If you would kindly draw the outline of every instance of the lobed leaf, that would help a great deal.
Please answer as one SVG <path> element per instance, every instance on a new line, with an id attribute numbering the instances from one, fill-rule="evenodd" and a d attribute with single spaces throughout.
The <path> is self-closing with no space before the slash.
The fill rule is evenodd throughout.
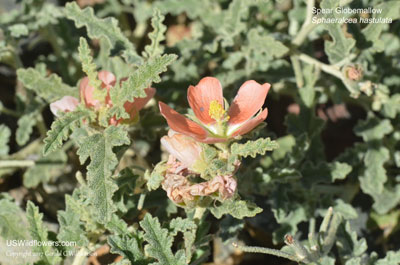
<path id="1" fill-rule="evenodd" d="M 138 243 L 137 239 L 126 236 L 120 235 L 112 235 L 107 238 L 107 241 L 111 248 L 110 251 L 111 253 L 118 254 L 122 256 L 128 260 L 133 264 L 138 265 L 145 265 L 149 264 L 148 260 L 143 253 Z"/>
<path id="2" fill-rule="evenodd" d="M 26 211 L 27 217 L 29 224 L 29 229 L 33 240 L 36 240 L 42 244 L 34 247 L 40 254 L 41 259 L 45 264 L 54 265 L 60 264 L 61 258 L 56 255 L 55 251 L 52 247 L 48 245 L 49 241 L 47 228 L 44 225 L 42 220 L 43 218 L 43 214 L 40 214 L 38 207 L 34 205 L 31 201 L 28 201 Z"/>
<path id="3" fill-rule="evenodd" d="M 367 27 L 362 30 L 362 33 L 365 37 L 367 44 L 373 51 L 378 52 L 382 52 L 385 47 L 384 43 L 381 38 L 381 34 L 383 30 L 386 25 L 385 23 L 369 23 Z M 373 18 L 379 19 L 379 18 L 396 20 L 400 18 L 400 1 L 384 1 L 373 8 L 377 10 L 383 10 L 379 13 L 373 15 Z"/>
<path id="4" fill-rule="evenodd" d="M 341 24 L 337 23 L 323 23 L 325 28 L 329 33 L 332 38 L 332 41 L 325 41 L 325 50 L 328 56 L 331 63 L 336 63 L 342 60 L 347 57 L 350 53 L 351 49 L 355 46 L 356 41 L 352 38 L 346 36 Z M 340 0 L 323 0 L 321 3 L 321 8 L 328 10 L 335 10 L 340 4 Z M 332 19 L 336 18 L 343 17 L 343 15 L 336 12 L 332 12 L 324 15 L 327 19 Z"/>
<path id="5" fill-rule="evenodd" d="M 10 139 L 11 133 L 11 131 L 6 125 L 2 124 L 0 126 L 0 156 L 4 156 L 8 155 L 9 151 L 9 147 L 8 144 Z"/>
<path id="6" fill-rule="evenodd" d="M 2 198 L 0 201 L 0 236 L 5 239 L 22 240 L 27 239 L 27 230 L 24 228 L 28 225 L 25 219 L 23 211 L 12 201 L 6 198 Z"/>
<path id="7" fill-rule="evenodd" d="M 242 219 L 245 217 L 253 217 L 259 213 L 262 212 L 262 209 L 252 202 L 241 200 L 229 200 L 222 202 L 220 206 L 215 206 L 210 209 L 212 214 L 218 219 L 220 219 L 223 215 L 228 214 L 229 214 L 238 219 Z"/>
<path id="8" fill-rule="evenodd" d="M 46 156 L 51 152 L 61 147 L 63 141 L 67 140 L 71 132 L 78 127 L 79 124 L 82 120 L 90 118 L 92 114 L 89 110 L 85 109 L 79 109 L 75 111 L 67 113 L 56 120 L 55 120 L 51 126 L 51 129 L 47 132 L 47 136 L 44 140 L 45 146 L 44 144 L 43 154 Z"/>
<path id="9" fill-rule="evenodd" d="M 231 147 L 231 154 L 236 155 L 244 157 L 250 156 L 254 158 L 258 154 L 264 155 L 267 151 L 271 151 L 278 148 L 279 147 L 276 141 L 271 141 L 271 139 L 269 138 L 261 138 L 255 141 L 248 141 L 244 144 L 233 143 Z"/>
<path id="10" fill-rule="evenodd" d="M 96 217 L 100 223 L 106 223 L 111 220 L 112 214 L 116 209 L 114 203 L 113 205 L 112 196 L 118 187 L 111 178 L 113 169 L 117 166 L 118 162 L 117 156 L 113 153 L 113 147 L 120 146 L 130 143 L 127 132 L 121 127 L 110 126 L 102 133 L 98 132 L 84 138 L 79 144 L 79 148 L 77 153 L 82 164 L 90 157 L 91 161 L 87 168 L 88 172 L 87 171 L 89 194 L 88 193 L 90 203 L 96 208 Z"/>
<path id="11" fill-rule="evenodd" d="M 23 176 L 23 185 L 28 188 L 35 188 L 41 183 L 46 183 L 52 180 L 55 181 L 56 177 L 60 176 L 62 171 L 65 167 L 65 163 L 67 162 L 67 156 L 63 150 L 56 150 L 45 157 L 41 156 L 40 158 L 35 161 L 35 166 L 28 168 L 25 172 Z"/>
<path id="12" fill-rule="evenodd" d="M 167 54 L 165 55 L 151 58 L 143 64 L 134 72 L 128 78 L 125 82 L 123 82 L 121 88 L 116 88 L 110 91 L 110 96 L 113 103 L 114 107 L 110 110 L 113 115 L 116 115 L 117 119 L 123 117 L 127 117 L 123 106 L 127 101 L 133 102 L 135 98 L 142 98 L 146 96 L 144 89 L 150 86 L 153 82 L 156 83 L 161 81 L 159 75 L 163 72 L 167 70 L 167 66 L 171 64 L 178 56 L 171 54 Z"/>
<path id="13" fill-rule="evenodd" d="M 93 63 L 93 59 L 91 55 L 91 51 L 85 38 L 81 37 L 80 40 L 80 44 L 78 48 L 79 53 L 79 57 L 81 61 L 83 70 L 86 74 L 88 76 L 90 85 L 95 88 L 100 88 L 101 84 L 101 82 L 98 78 L 98 74 L 96 70 L 97 66 Z"/>
<path id="14" fill-rule="evenodd" d="M 16 133 L 16 139 L 17 143 L 21 146 L 26 144 L 28 141 L 33 131 L 33 128 L 37 121 L 36 118 L 36 113 L 30 113 L 24 115 L 20 118 L 18 120 L 18 127 Z"/>
<path id="15" fill-rule="evenodd" d="M 162 228 L 157 218 L 153 217 L 149 214 L 146 214 L 145 218 L 139 223 L 145 232 L 144 239 L 149 243 L 145 249 L 149 256 L 154 258 L 159 261 L 152 265 L 180 265 L 186 264 L 178 257 L 174 256 L 171 249 L 173 241 L 173 237 L 168 234 L 168 230 Z"/>
<path id="16" fill-rule="evenodd" d="M 124 50 L 125 55 L 129 58 L 128 63 L 131 61 L 140 62 L 141 58 L 136 54 L 135 49 L 133 45 L 124 35 L 121 30 L 118 26 L 118 21 L 114 18 L 109 18 L 101 19 L 95 16 L 94 11 L 92 7 L 87 7 L 83 10 L 79 8 L 78 3 L 72 2 L 65 5 L 65 12 L 68 19 L 74 20 L 75 24 L 78 28 L 85 26 L 87 29 L 88 34 L 90 38 L 95 39 L 105 38 L 116 51 Z"/>
<path id="17" fill-rule="evenodd" d="M 164 50 L 164 48 L 161 44 L 162 41 L 166 39 L 164 35 L 167 29 L 167 28 L 163 23 L 165 17 L 164 17 L 158 9 L 155 9 L 153 15 L 151 22 L 152 28 L 153 26 L 153 30 L 150 34 L 149 32 L 149 37 L 151 41 L 151 44 L 145 46 L 145 51 L 144 55 L 148 58 L 152 58 L 158 56 L 162 54 Z"/>
<path id="18" fill-rule="evenodd" d="M 40 97 L 50 103 L 63 97 L 67 95 L 78 97 L 78 93 L 77 89 L 66 84 L 62 82 L 61 78 L 55 74 L 52 74 L 47 77 L 43 76 L 39 71 L 33 68 L 29 68 L 25 69 L 20 68 L 17 71 L 18 80 L 27 88 L 33 91 Z"/>

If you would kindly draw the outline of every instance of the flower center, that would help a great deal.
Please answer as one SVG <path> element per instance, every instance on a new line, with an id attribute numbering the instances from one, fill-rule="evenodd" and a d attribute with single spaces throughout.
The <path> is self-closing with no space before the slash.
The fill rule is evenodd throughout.
<path id="1" fill-rule="evenodd" d="M 216 100 L 212 100 L 209 107 L 209 113 L 210 117 L 219 123 L 224 122 L 229 120 L 229 116 L 225 114 L 227 113 L 226 112 L 222 105 Z"/>
<path id="2" fill-rule="evenodd" d="M 217 135 L 222 136 L 224 136 L 226 132 L 227 127 L 226 124 L 230 117 L 228 116 L 226 111 L 222 105 L 216 100 L 210 101 L 209 112 L 210 117 L 216 121 L 216 124 L 210 126 L 210 130 Z"/>

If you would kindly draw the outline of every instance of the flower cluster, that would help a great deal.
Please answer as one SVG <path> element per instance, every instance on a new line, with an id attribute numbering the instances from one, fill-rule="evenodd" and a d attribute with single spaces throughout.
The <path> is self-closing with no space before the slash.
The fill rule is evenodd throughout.
<path id="1" fill-rule="evenodd" d="M 211 77 L 205 77 L 197 85 L 188 87 L 188 102 L 195 116 L 190 119 L 178 113 L 163 102 L 159 102 L 160 113 L 165 117 L 170 128 L 168 135 L 161 138 L 161 143 L 170 155 L 163 174 L 162 188 L 166 191 L 169 198 L 178 205 L 188 207 L 193 206 L 204 197 L 211 197 L 222 201 L 231 198 L 235 195 L 237 187 L 237 181 L 234 175 L 241 164 L 239 157 L 233 162 L 233 170 L 227 170 L 219 172 L 212 172 L 208 170 L 210 166 L 205 154 L 204 148 L 209 144 L 216 144 L 221 149 L 216 156 L 226 164 L 229 153 L 229 144 L 240 136 L 249 132 L 266 119 L 268 110 L 262 108 L 270 87 L 268 83 L 261 85 L 253 80 L 247 81 L 241 86 L 230 107 L 223 98 L 222 87 L 218 79 Z M 90 84 L 88 77 L 83 78 L 80 83 L 80 100 L 86 107 L 100 113 L 112 107 L 113 103 L 110 97 L 110 90 L 114 88 L 117 80 L 112 73 L 105 71 L 99 71 L 98 78 L 101 82 L 101 86 L 98 90 Z M 111 125 L 116 125 L 124 123 L 131 124 L 137 121 L 138 113 L 155 94 L 155 89 L 150 87 L 145 90 L 146 98 L 135 98 L 133 102 L 128 102 L 124 104 L 125 111 L 129 114 L 129 118 L 124 120 L 112 117 L 107 121 Z M 63 98 L 51 104 L 50 109 L 57 117 L 60 111 L 65 112 L 73 111 L 79 103 L 79 99 L 69 96 Z M 127 78 L 123 78 L 120 82 L 124 82 Z"/>
<path id="2" fill-rule="evenodd" d="M 224 143 L 225 149 L 218 155 L 226 160 L 229 150 L 226 146 L 238 136 L 248 133 L 267 118 L 268 109 L 261 109 L 270 87 L 268 83 L 261 85 L 252 80 L 245 82 L 240 88 L 230 107 L 225 103 L 220 82 L 216 78 L 206 77 L 201 80 L 198 85 L 188 87 L 188 102 L 195 115 L 192 120 L 178 113 L 163 102 L 159 103 L 160 112 L 165 117 L 170 128 L 169 135 L 161 138 L 161 144 L 170 154 L 165 172 L 165 177 L 162 183 L 162 187 L 173 202 L 181 206 L 194 206 L 203 196 L 210 196 L 219 200 L 225 200 L 234 196 L 237 188 L 237 182 L 234 175 L 240 164 L 240 160 L 234 161 L 234 170 L 226 174 L 216 174 L 205 178 L 203 182 L 197 181 L 209 167 L 207 163 L 202 145 L 207 144 L 217 144 Z"/>
<path id="3" fill-rule="evenodd" d="M 95 87 L 91 86 L 89 82 L 89 78 L 85 77 L 81 80 L 79 88 L 80 88 L 80 100 L 84 103 L 86 107 L 99 111 L 109 108 L 113 106 L 110 96 L 110 90 L 113 89 L 116 83 L 116 79 L 115 75 L 107 71 L 100 71 L 97 76 L 101 82 L 101 90 L 106 89 L 106 94 L 104 98 L 96 97 L 96 91 Z M 111 117 L 109 121 L 109 125 L 117 125 L 121 123 L 125 123 L 130 124 L 136 122 L 138 119 L 138 113 L 156 93 L 155 89 L 151 87 L 145 89 L 146 97 L 142 98 L 135 98 L 133 102 L 128 101 L 124 103 L 124 109 L 129 114 L 129 118 L 124 120 L 122 119 L 116 119 L 116 117 Z M 50 104 L 50 109 L 55 116 L 59 116 L 59 111 L 64 112 L 74 111 L 79 104 L 79 100 L 70 96 L 64 96 L 63 98 Z M 128 78 L 123 78 L 120 82 L 124 82 Z"/>

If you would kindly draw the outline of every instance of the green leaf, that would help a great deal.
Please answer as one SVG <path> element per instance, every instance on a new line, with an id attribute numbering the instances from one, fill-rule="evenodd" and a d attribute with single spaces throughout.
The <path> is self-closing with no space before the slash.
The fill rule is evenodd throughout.
<path id="1" fill-rule="evenodd" d="M 44 243 L 39 246 L 35 246 L 35 248 L 40 254 L 41 260 L 46 264 L 51 264 L 58 265 L 61 261 L 61 257 L 57 256 L 55 251 L 52 247 L 45 244 L 49 242 L 48 237 L 48 232 L 42 221 L 43 215 L 39 213 L 39 209 L 30 201 L 28 201 L 26 211 L 29 224 L 29 229 L 33 240 L 37 240 L 39 242 Z"/>
<path id="2" fill-rule="evenodd" d="M 17 144 L 21 146 L 26 144 L 28 141 L 33 130 L 33 127 L 36 123 L 36 113 L 29 113 L 31 114 L 26 114 L 19 118 L 17 124 L 18 122 L 18 127 L 16 133 L 16 138 Z"/>
<path id="3" fill-rule="evenodd" d="M 65 163 L 67 162 L 67 156 L 64 151 L 60 150 L 56 150 L 45 157 L 41 157 L 35 161 L 35 166 L 31 167 L 24 173 L 23 178 L 23 183 L 25 187 L 29 188 L 33 188 L 37 187 L 41 183 L 46 183 L 52 180 L 53 182 L 60 174 L 61 176 L 62 171 L 65 167 Z"/>
<path id="4" fill-rule="evenodd" d="M 57 238 L 59 241 L 63 241 L 76 242 L 76 245 L 80 247 L 86 247 L 89 243 L 88 239 L 87 239 L 83 224 L 80 220 L 80 215 L 75 212 L 68 207 L 65 211 L 58 211 L 57 219 L 60 226 Z M 67 246 L 68 251 L 73 251 L 75 247 Z"/>
<path id="5" fill-rule="evenodd" d="M 332 182 L 333 182 L 338 179 L 341 180 L 341 179 L 345 179 L 348 174 L 352 171 L 352 167 L 349 164 L 345 163 L 338 162 L 334 162 L 334 163 L 329 165 L 331 173 L 332 178 Z"/>
<path id="6" fill-rule="evenodd" d="M 229 214 L 238 219 L 242 219 L 245 217 L 253 217 L 259 213 L 262 212 L 262 209 L 252 202 L 241 200 L 229 200 L 222 202 L 219 206 L 215 206 L 210 209 L 212 214 L 218 219 L 220 219 L 223 215 L 228 214 Z"/>
<path id="7" fill-rule="evenodd" d="M 62 146 L 62 142 L 68 139 L 70 133 L 78 127 L 80 122 L 85 119 L 88 121 L 92 114 L 89 110 L 85 109 L 79 109 L 73 112 L 69 112 L 59 118 L 52 123 L 51 128 L 47 133 L 47 135 L 44 141 L 45 145 L 43 151 L 43 153 L 45 156 L 54 151 Z"/>
<path id="8" fill-rule="evenodd" d="M 112 236 L 108 236 L 107 241 L 111 248 L 110 251 L 111 253 L 118 254 L 129 260 L 132 264 L 139 265 L 145 265 L 149 264 L 149 262 L 142 251 L 138 243 L 137 239 L 126 236 L 110 235 Z"/>
<path id="9" fill-rule="evenodd" d="M 248 141 L 244 144 L 233 143 L 231 147 L 231 154 L 236 155 L 244 157 L 250 156 L 254 158 L 257 154 L 264 155 L 267 151 L 271 151 L 278 148 L 279 147 L 276 141 L 271 141 L 271 139 L 269 138 L 261 138 L 255 141 Z"/>
<path id="10" fill-rule="evenodd" d="M 388 101 L 383 104 L 383 113 L 388 117 L 394 119 L 398 113 L 400 113 L 400 94 L 398 93 L 391 96 Z"/>
<path id="11" fill-rule="evenodd" d="M 8 145 L 11 134 L 11 131 L 6 125 L 2 124 L 0 126 L 0 156 L 4 156 L 8 155 L 9 151 L 9 147 Z"/>
<path id="12" fill-rule="evenodd" d="M 362 33 L 365 37 L 367 44 L 372 43 L 371 49 L 376 52 L 382 52 L 385 47 L 384 43 L 380 36 L 382 32 L 386 26 L 386 23 L 369 23 L 367 27 L 362 30 Z M 373 8 L 377 10 L 381 10 L 381 12 L 373 15 L 373 18 L 380 19 L 378 18 L 386 19 L 390 19 L 395 20 L 400 18 L 400 1 L 385 1 Z"/>
<path id="13" fill-rule="evenodd" d="M 117 166 L 118 160 L 116 156 L 113 152 L 113 147 L 131 143 L 130 142 L 127 132 L 121 127 L 110 126 L 101 133 L 95 133 L 83 139 L 79 144 L 78 154 L 81 164 L 84 164 L 86 160 L 90 157 L 91 161 L 87 168 L 88 183 L 89 191 L 89 200 L 93 206 L 97 209 L 96 213 L 98 221 L 101 223 L 107 223 L 111 218 L 113 213 L 116 209 L 111 198 L 118 187 L 111 178 L 113 169 Z"/>
<path id="14" fill-rule="evenodd" d="M 158 189 L 161 185 L 161 184 L 164 179 L 165 171 L 167 168 L 165 162 L 161 162 L 156 165 L 151 173 L 148 171 L 145 172 L 145 178 L 147 181 L 146 186 L 147 184 L 147 187 L 150 191 Z"/>
<path id="15" fill-rule="evenodd" d="M 22 240 L 27 239 L 27 229 L 26 231 L 27 223 L 23 211 L 13 202 L 5 197 L 0 200 L 0 236 L 5 239 Z"/>
<path id="16" fill-rule="evenodd" d="M 387 119 L 381 120 L 375 117 L 371 117 L 367 119 L 368 120 L 358 122 L 358 123 L 354 129 L 355 134 L 362 137 L 364 141 L 379 140 L 380 140 L 386 135 L 392 132 L 393 128 L 390 122 L 391 121 Z"/>
<path id="17" fill-rule="evenodd" d="M 13 37 L 17 38 L 28 35 L 28 31 L 29 33 L 27 26 L 24 24 L 15 24 L 9 27 L 8 28 L 8 29 Z"/>
<path id="18" fill-rule="evenodd" d="M 354 219 L 358 217 L 357 211 L 349 204 L 340 199 L 336 199 L 335 204 L 336 204 L 333 209 L 335 213 L 340 213 L 341 215 L 345 220 Z"/>
<path id="19" fill-rule="evenodd" d="M 153 15 L 151 22 L 152 28 L 153 26 L 153 30 L 150 34 L 149 32 L 149 37 L 151 41 L 151 44 L 145 46 L 145 51 L 144 55 L 148 58 L 152 58 L 158 56 L 162 54 L 164 50 L 164 47 L 160 44 L 165 38 L 164 34 L 165 34 L 167 28 L 163 23 L 165 17 L 164 17 L 158 9 L 155 9 Z"/>
<path id="20" fill-rule="evenodd" d="M 136 54 L 135 49 L 133 45 L 124 35 L 121 30 L 118 26 L 118 21 L 114 18 L 108 18 L 102 19 L 98 18 L 94 15 L 94 11 L 92 7 L 88 7 L 82 10 L 75 2 L 71 2 L 66 4 L 65 9 L 66 15 L 69 19 L 74 20 L 75 24 L 78 28 L 85 26 L 87 29 L 88 34 L 90 38 L 95 39 L 105 38 L 116 51 L 125 50 L 129 53 L 129 57 L 134 57 L 133 61 L 141 62 L 141 58 Z"/>
<path id="21" fill-rule="evenodd" d="M 19 79 L 25 87 L 35 92 L 39 96 L 45 100 L 50 103 L 63 97 L 67 95 L 78 97 L 78 90 L 63 83 L 60 77 L 55 74 L 52 74 L 47 77 L 42 75 L 39 71 L 33 68 L 23 69 L 21 68 L 17 70 L 18 81 Z"/>
<path id="22" fill-rule="evenodd" d="M 384 184 L 387 180 L 386 169 L 385 171 L 384 165 L 390 158 L 389 150 L 383 146 L 378 149 L 369 149 L 366 154 L 364 158 L 364 163 L 366 167 L 364 175 L 359 178 L 362 190 L 368 194 L 382 193 L 384 188 Z"/>
<path id="23" fill-rule="evenodd" d="M 396 265 L 400 263 L 400 251 L 388 251 L 385 258 L 381 259 L 380 259 L 374 264 L 379 265 Z"/>
<path id="24" fill-rule="evenodd" d="M 144 89 L 150 86 L 153 82 L 157 83 L 161 81 L 159 75 L 163 72 L 167 70 L 167 66 L 171 64 L 178 57 L 172 54 L 168 54 L 160 57 L 151 58 L 139 67 L 136 71 L 131 74 L 125 82 L 123 82 L 121 88 L 116 88 L 110 91 L 110 96 L 114 106 L 110 111 L 114 115 L 116 115 L 117 119 L 122 117 L 127 119 L 127 115 L 123 106 L 127 101 L 133 102 L 135 98 L 142 98 L 146 96 Z"/>
<path id="25" fill-rule="evenodd" d="M 180 217 L 178 217 L 173 219 L 172 219 L 169 224 L 170 233 L 172 236 L 176 236 L 178 232 L 182 232 L 183 233 L 187 231 L 192 230 L 197 228 L 196 224 L 191 220 L 189 219 L 184 219 Z"/>
<path id="26" fill-rule="evenodd" d="M 105 226 L 108 230 L 117 235 L 124 235 L 129 234 L 128 227 L 125 221 L 121 219 L 115 214 L 113 214 L 111 219 Z"/>
<path id="27" fill-rule="evenodd" d="M 173 241 L 173 237 L 168 234 L 168 230 L 162 228 L 157 218 L 153 217 L 148 213 L 140 223 L 141 227 L 145 230 L 144 238 L 148 243 L 145 248 L 145 249 L 149 256 L 154 258 L 159 261 L 152 265 L 175 265 L 186 264 L 177 258 L 179 257 L 174 256 L 171 250 L 172 245 Z"/>
<path id="28" fill-rule="evenodd" d="M 228 9 L 224 13 L 222 17 L 221 15 L 222 20 L 218 27 L 216 27 L 218 33 L 223 37 L 222 47 L 231 46 L 234 44 L 233 38 L 241 32 L 246 29 L 246 24 L 242 21 L 242 18 L 246 13 L 248 9 L 248 5 L 244 1 L 238 0 L 233 0 L 230 4 Z"/>
<path id="29" fill-rule="evenodd" d="M 327 54 L 331 63 L 336 63 L 347 57 L 350 53 L 351 49 L 355 46 L 355 39 L 346 37 L 344 32 L 340 23 L 323 23 L 325 28 L 329 33 L 332 38 L 332 41 L 325 41 L 325 51 Z M 325 0 L 321 2 L 321 8 L 328 10 L 334 10 L 340 5 L 340 0 Z M 329 19 L 336 19 L 344 17 L 343 14 L 334 11 L 324 15 L 324 18 Z"/>
<path id="30" fill-rule="evenodd" d="M 80 44 L 78 49 L 79 53 L 79 57 L 82 64 L 82 69 L 87 75 L 89 79 L 89 82 L 91 86 L 97 89 L 99 89 L 101 85 L 101 81 L 98 78 L 98 74 L 96 70 L 97 66 L 93 63 L 93 59 L 91 55 L 91 51 L 85 38 L 81 37 L 80 40 Z"/>
<path id="31" fill-rule="evenodd" d="M 272 36 L 268 35 L 266 30 L 261 32 L 255 28 L 252 28 L 247 35 L 248 45 L 242 48 L 243 52 L 251 55 L 247 60 L 248 65 L 254 67 L 253 71 L 260 70 L 256 67 L 260 67 L 263 69 L 267 69 L 265 65 L 274 59 L 279 58 L 285 55 L 289 50 L 286 46 L 279 41 L 275 40 Z"/>

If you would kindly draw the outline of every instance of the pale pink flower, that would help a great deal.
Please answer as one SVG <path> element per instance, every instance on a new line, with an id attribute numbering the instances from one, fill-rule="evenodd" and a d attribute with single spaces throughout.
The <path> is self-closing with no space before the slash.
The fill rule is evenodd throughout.
<path id="1" fill-rule="evenodd" d="M 182 134 L 176 133 L 170 129 L 168 136 L 161 137 L 161 143 L 171 155 L 177 159 L 187 168 L 191 169 L 195 166 L 196 162 L 200 161 L 201 159 L 202 148 L 199 143 L 195 141 L 191 138 Z"/>
<path id="2" fill-rule="evenodd" d="M 57 117 L 59 116 L 59 111 L 64 112 L 69 112 L 75 110 L 79 103 L 79 100 L 74 97 L 70 96 L 64 96 L 64 97 L 50 104 L 50 109 L 53 114 Z"/>
<path id="3" fill-rule="evenodd" d="M 266 83 L 262 85 L 253 80 L 246 81 L 240 88 L 229 109 L 225 110 L 222 87 L 218 79 L 211 77 L 205 77 L 195 86 L 189 86 L 187 96 L 189 104 L 193 111 L 196 117 L 195 122 L 178 113 L 163 102 L 159 102 L 160 113 L 165 117 L 170 128 L 177 132 L 191 137 L 200 142 L 207 143 L 213 143 L 224 142 L 239 135 L 243 135 L 249 132 L 266 119 L 268 113 L 268 109 L 261 110 L 268 92 L 270 88 L 270 84 Z"/>

